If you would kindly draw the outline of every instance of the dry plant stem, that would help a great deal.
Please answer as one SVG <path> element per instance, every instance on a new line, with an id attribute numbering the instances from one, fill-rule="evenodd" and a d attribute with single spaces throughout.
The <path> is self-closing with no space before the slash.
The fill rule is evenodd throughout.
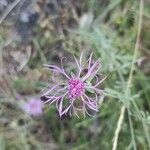
<path id="1" fill-rule="evenodd" d="M 124 115 L 126 107 L 124 106 L 122 106 L 120 114 L 118 121 L 116 131 L 115 129 L 115 134 L 113 140 L 113 146 L 112 150 L 116 150 L 117 148 L 118 141 L 118 137 L 120 132 L 122 123 L 123 123 Z"/>
<path id="2" fill-rule="evenodd" d="M 134 54 L 131 67 L 128 80 L 126 90 L 125 95 L 129 93 L 132 79 L 133 75 L 134 68 L 134 64 L 136 59 L 138 50 L 139 48 L 140 38 L 142 26 L 143 20 L 143 14 L 144 0 L 140 0 L 139 16 L 138 28 L 136 42 L 134 52 Z M 121 128 L 123 121 L 126 108 L 124 105 L 123 105 L 121 109 L 120 115 L 118 120 L 117 127 L 115 131 L 114 137 L 113 140 L 113 145 L 112 150 L 116 150 L 117 148 L 118 143 L 118 139 Z"/>
<path id="3" fill-rule="evenodd" d="M 17 0 L 15 1 L 7 7 L 7 8 L 2 15 L 0 19 L 0 24 L 4 21 L 2 20 L 6 20 L 5 19 L 8 15 L 17 5 L 21 0 Z"/>

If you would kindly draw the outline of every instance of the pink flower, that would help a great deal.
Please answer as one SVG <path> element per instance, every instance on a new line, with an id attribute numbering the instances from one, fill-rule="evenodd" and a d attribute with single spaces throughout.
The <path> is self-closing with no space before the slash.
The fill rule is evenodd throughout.
<path id="1" fill-rule="evenodd" d="M 71 116 L 73 112 L 78 116 L 79 111 L 83 112 L 84 117 L 85 113 L 91 116 L 91 112 L 98 112 L 98 99 L 102 96 L 103 92 L 99 87 L 101 83 L 105 80 L 105 78 L 101 79 L 99 79 L 98 72 L 101 66 L 99 59 L 94 62 L 92 62 L 92 53 L 89 58 L 86 62 L 83 62 L 83 53 L 82 53 L 79 60 L 79 62 L 75 56 L 75 60 L 77 68 L 75 74 L 73 74 L 69 69 L 69 76 L 66 72 L 63 67 L 62 62 L 63 58 L 61 61 L 61 68 L 58 67 L 54 65 L 45 65 L 51 72 L 52 70 L 52 79 L 53 83 L 48 85 L 42 96 L 46 98 L 46 101 L 43 103 L 48 103 L 50 104 L 55 103 L 60 116 L 60 117 L 65 114 L 69 113 Z"/>
<path id="2" fill-rule="evenodd" d="M 42 114 L 43 102 L 39 99 L 34 98 L 26 102 L 23 106 L 23 110 L 27 113 L 34 116 L 38 116 Z"/>

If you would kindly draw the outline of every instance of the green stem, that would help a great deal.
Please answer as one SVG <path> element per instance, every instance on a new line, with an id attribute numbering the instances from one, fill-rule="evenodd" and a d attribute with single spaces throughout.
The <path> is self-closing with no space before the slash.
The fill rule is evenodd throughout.
<path id="1" fill-rule="evenodd" d="M 134 52 L 133 58 L 130 71 L 128 80 L 126 89 L 125 94 L 126 95 L 128 95 L 129 94 L 132 80 L 134 68 L 134 64 L 136 60 L 139 47 L 141 32 L 143 20 L 143 14 L 144 0 L 140 0 L 139 16 L 138 28 L 136 42 Z M 117 150 L 118 140 L 119 135 L 121 128 L 124 118 L 124 114 L 125 114 L 126 107 L 123 105 L 121 109 L 121 112 L 118 120 L 117 127 L 115 131 L 115 134 L 113 140 L 113 145 L 112 150 Z M 132 134 L 132 140 L 135 141 L 134 138 L 133 133 L 133 129 L 132 125 L 131 118 L 129 118 L 130 127 Z M 136 149 L 136 147 L 134 144 L 134 148 Z M 135 144 L 135 142 L 132 143 Z"/>

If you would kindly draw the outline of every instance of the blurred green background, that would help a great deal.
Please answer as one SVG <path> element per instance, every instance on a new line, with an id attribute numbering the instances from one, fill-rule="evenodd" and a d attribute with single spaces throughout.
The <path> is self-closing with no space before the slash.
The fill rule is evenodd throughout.
<path id="1" fill-rule="evenodd" d="M 91 150 L 110 150 L 113 146 L 114 135 L 117 128 L 117 124 L 122 106 L 126 108 L 124 113 L 124 117 L 118 139 L 117 150 L 148 150 L 150 147 L 150 50 L 150 2 L 147 0 L 56 0 L 1 0 L 0 3 L 0 150 Z M 20 106 L 22 102 L 27 100 L 34 96 L 40 95 L 41 91 L 50 77 L 49 73 L 43 69 L 43 63 L 60 65 L 60 59 L 65 56 L 69 58 L 73 55 L 78 57 L 83 50 L 86 58 L 93 51 L 95 58 L 100 58 L 102 62 L 101 73 L 108 78 L 104 82 L 103 88 L 107 92 L 104 101 L 101 105 L 99 113 L 92 117 L 80 118 L 66 116 L 60 119 L 54 106 L 45 105 L 42 116 L 38 117 L 32 117 L 27 115 L 21 110 Z M 137 42 L 137 35 L 141 32 L 140 40 Z M 144 14 L 140 16 L 141 22 L 139 20 L 139 14 Z M 138 26 L 142 23 L 142 29 Z M 141 7 L 144 2 L 144 8 Z"/>

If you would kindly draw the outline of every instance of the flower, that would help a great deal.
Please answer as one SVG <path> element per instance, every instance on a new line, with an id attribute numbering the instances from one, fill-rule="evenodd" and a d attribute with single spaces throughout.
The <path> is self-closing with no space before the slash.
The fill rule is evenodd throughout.
<path id="1" fill-rule="evenodd" d="M 23 110 L 27 113 L 34 116 L 38 116 L 42 114 L 43 103 L 40 99 L 36 98 L 38 99 L 35 98 L 32 98 L 32 99 L 26 102 L 23 106 Z"/>
<path id="2" fill-rule="evenodd" d="M 55 65 L 47 65 L 47 64 L 44 66 L 52 72 L 52 81 L 53 83 L 48 85 L 42 96 L 46 98 L 46 101 L 43 103 L 49 103 L 50 105 L 54 103 L 56 104 L 56 107 L 59 113 L 60 117 L 65 114 L 70 114 L 71 116 L 73 112 L 78 116 L 79 111 L 83 112 L 84 116 L 87 114 L 90 116 L 92 116 L 90 112 L 98 112 L 98 98 L 99 98 L 103 95 L 103 91 L 99 87 L 101 83 L 105 80 L 105 78 L 101 79 L 100 78 L 98 74 L 98 72 L 101 66 L 100 60 L 99 59 L 94 62 L 92 60 L 92 55 L 94 54 L 91 54 L 88 60 L 83 63 L 83 53 L 81 53 L 80 58 L 78 61 L 76 57 L 75 58 L 74 56 L 77 68 L 74 74 L 69 68 L 69 74 L 68 76 L 67 69 L 65 70 L 62 64 L 63 59 L 62 57 L 61 64 L 61 68 L 60 68 Z"/>

